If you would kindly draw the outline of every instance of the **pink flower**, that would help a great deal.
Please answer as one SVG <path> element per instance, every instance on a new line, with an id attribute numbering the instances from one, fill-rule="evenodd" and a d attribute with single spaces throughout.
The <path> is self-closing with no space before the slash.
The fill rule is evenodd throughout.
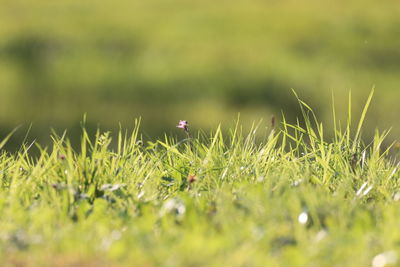
<path id="1" fill-rule="evenodd" d="M 185 132 L 188 132 L 189 130 L 189 126 L 188 122 L 184 120 L 180 120 L 178 125 L 175 127 L 179 128 L 184 129 Z"/>

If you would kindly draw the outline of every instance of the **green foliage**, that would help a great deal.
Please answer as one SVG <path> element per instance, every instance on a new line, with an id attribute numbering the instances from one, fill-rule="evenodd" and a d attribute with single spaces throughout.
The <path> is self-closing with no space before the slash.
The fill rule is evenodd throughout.
<path id="1" fill-rule="evenodd" d="M 30 156 L 33 145 L 23 145 L 15 155 L 3 151 L 0 156 L 0 262 L 5 266 L 146 266 L 367 266 L 383 262 L 396 265 L 400 236 L 398 225 L 400 217 L 400 181 L 399 166 L 381 146 L 386 134 L 377 133 L 369 145 L 361 141 L 361 127 L 351 133 L 350 116 L 344 132 L 337 123 L 333 141 L 328 141 L 324 136 L 324 128 L 308 105 L 299 99 L 305 123 L 290 124 L 284 120 L 281 129 L 270 129 L 263 140 L 257 141 L 257 131 L 264 131 L 255 126 L 245 135 L 238 122 L 228 135 L 223 134 L 219 126 L 212 134 L 182 135 L 182 139 L 169 138 L 144 144 L 139 132 L 140 121 L 136 120 L 133 132 L 118 132 L 116 149 L 110 147 L 112 135 L 98 131 L 92 139 L 82 123 L 81 150 L 74 150 L 65 135 L 53 134 L 53 145 L 49 148 L 35 146 L 41 151 L 37 159 Z M 362 126 L 369 100 L 358 125 Z"/>
<path id="2" fill-rule="evenodd" d="M 376 126 L 387 129 L 397 122 L 400 76 L 400 5 L 394 0 L 386 0 L 382 3 L 372 0 L 356 0 L 333 3 L 317 0 L 298 1 L 294 0 L 260 0 L 210 1 L 154 0 L 150 1 L 120 0 L 113 1 L 41 0 L 3 0 L 0 14 L 0 134 L 8 133 L 18 125 L 34 122 L 31 134 L 41 138 L 41 144 L 47 143 L 48 128 L 67 129 L 74 145 L 81 134 L 77 121 L 86 111 L 90 120 L 86 126 L 89 131 L 96 131 L 99 122 L 104 129 L 118 131 L 117 120 L 126 125 L 135 117 L 144 117 L 142 130 L 153 137 L 161 137 L 167 127 L 185 115 L 185 119 L 196 122 L 196 126 L 202 129 L 213 129 L 220 122 L 230 122 L 240 110 L 245 122 L 278 115 L 282 108 L 292 121 L 298 114 L 296 102 L 291 95 L 291 87 L 304 95 L 326 122 L 331 110 L 324 103 L 330 99 L 331 90 L 335 90 L 339 120 L 345 117 L 347 100 L 345 96 L 350 88 L 353 93 L 354 105 L 355 113 L 362 105 L 363 99 L 372 86 L 376 85 L 376 104 L 367 127 L 371 133 Z M 11 142 L 21 143 L 19 138 L 14 137 Z M 400 130 L 395 127 L 394 132 L 398 135 Z"/>

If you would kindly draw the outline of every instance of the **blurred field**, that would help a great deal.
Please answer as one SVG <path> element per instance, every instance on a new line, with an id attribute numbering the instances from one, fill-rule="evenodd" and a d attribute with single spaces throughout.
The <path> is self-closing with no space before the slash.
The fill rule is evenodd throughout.
<path id="1" fill-rule="evenodd" d="M 31 137 L 46 141 L 52 127 L 58 130 L 69 128 L 72 136 L 78 136 L 79 123 L 84 113 L 88 113 L 88 127 L 96 128 L 99 123 L 103 129 L 115 130 L 120 122 L 128 128 L 135 117 L 143 116 L 143 132 L 153 137 L 172 131 L 179 118 L 189 120 L 194 127 L 207 130 L 220 122 L 231 122 L 240 111 L 244 124 L 263 118 L 267 121 L 274 114 L 279 116 L 282 109 L 292 121 L 298 113 L 296 100 L 289 89 L 293 88 L 314 107 L 324 120 L 329 122 L 331 91 L 335 94 L 338 108 L 344 115 L 349 89 L 353 92 L 354 108 L 357 115 L 371 88 L 375 85 L 376 93 L 367 127 L 367 134 L 376 127 L 387 128 L 394 126 L 391 139 L 397 138 L 400 132 L 397 124 L 400 75 L 400 6 L 396 0 L 374 1 L 260 1 L 256 0 L 210 1 L 155 0 L 151 1 L 89 1 L 1 0 L 0 17 L 0 133 L 4 135 L 19 124 L 25 125 L 12 140 L 16 145 L 20 142 L 29 124 L 34 122 Z"/>

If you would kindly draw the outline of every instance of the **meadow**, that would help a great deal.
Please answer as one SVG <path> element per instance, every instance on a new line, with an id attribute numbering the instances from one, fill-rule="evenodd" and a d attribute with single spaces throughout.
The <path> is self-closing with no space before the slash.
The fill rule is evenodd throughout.
<path id="1" fill-rule="evenodd" d="M 375 128 L 386 129 L 394 127 L 390 140 L 397 138 L 400 133 L 398 128 L 400 68 L 400 6 L 396 0 L 359 0 L 330 2 L 317 0 L 296 1 L 292 0 L 276 1 L 272 0 L 198 1 L 168 0 L 139 1 L 121 0 L 114 1 L 42 0 L 0 0 L 0 136 L 4 136 L 18 125 L 24 126 L 8 143 L 17 149 L 32 122 L 31 137 L 47 145 L 52 143 L 48 136 L 50 127 L 60 131 L 69 129 L 69 138 L 79 147 L 80 124 L 83 114 L 87 113 L 87 130 L 93 132 L 99 127 L 104 131 L 118 132 L 119 124 L 130 125 L 133 118 L 142 117 L 142 133 L 150 137 L 162 137 L 167 128 L 180 119 L 186 119 L 199 129 L 210 131 L 222 123 L 228 125 L 241 113 L 242 123 L 250 128 L 252 122 L 263 117 L 267 125 L 272 115 L 280 119 L 281 110 L 293 121 L 300 113 L 290 88 L 295 89 L 313 106 L 321 118 L 331 127 L 329 102 L 333 90 L 336 98 L 338 118 L 346 120 L 348 92 L 352 90 L 354 111 L 357 115 L 372 87 L 377 89 L 366 129 L 372 134 Z"/>
<path id="2" fill-rule="evenodd" d="M 320 0 L 201 0 L 150 0 L 146 1 L 124 0 L 0 0 L 0 267 L 145 266 L 363 266 L 384 267 L 400 265 L 400 186 L 399 161 L 400 153 L 398 120 L 400 92 L 400 6 L 397 0 L 339 0 L 332 2 Z M 176 127 L 180 120 L 189 120 L 188 129 L 182 122 Z"/>
<path id="3" fill-rule="evenodd" d="M 52 146 L 44 147 L 37 143 L 25 142 L 16 154 L 1 150 L 0 161 L 0 261 L 2 266 L 276 266 L 395 266 L 399 265 L 400 235 L 398 224 L 400 218 L 399 147 L 383 148 L 382 144 L 388 133 L 376 131 L 371 141 L 363 137 L 363 127 L 372 93 L 360 115 L 356 120 L 349 112 L 346 124 L 339 124 L 334 112 L 333 138 L 327 138 L 324 124 L 319 121 L 309 105 L 298 99 L 303 116 L 299 124 L 284 120 L 278 124 L 273 121 L 268 129 L 260 128 L 256 123 L 248 133 L 243 130 L 239 120 L 227 135 L 218 127 L 209 133 L 193 131 L 190 127 L 181 129 L 171 125 L 179 136 L 144 142 L 140 130 L 140 120 L 136 120 L 133 132 L 120 131 L 117 135 L 99 131 L 93 136 L 87 133 L 83 119 L 80 148 L 74 150 L 66 134 L 52 134 Z M 33 150 L 39 150 L 39 156 L 33 157 L 29 154 Z M 110 147 L 112 137 L 116 139 L 116 148 Z M 7 137 L 0 145 L 4 147 Z"/>

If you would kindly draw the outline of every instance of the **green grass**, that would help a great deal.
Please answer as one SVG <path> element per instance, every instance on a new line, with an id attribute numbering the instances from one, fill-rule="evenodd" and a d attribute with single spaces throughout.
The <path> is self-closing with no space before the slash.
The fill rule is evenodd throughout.
<path id="1" fill-rule="evenodd" d="M 133 133 L 121 131 L 115 136 L 117 147 L 111 148 L 111 133 L 98 133 L 90 138 L 83 123 L 80 149 L 74 150 L 65 135 L 53 134 L 53 145 L 47 148 L 27 143 L 15 155 L 3 151 L 0 156 L 0 262 L 2 266 L 276 266 L 374 266 L 384 259 L 395 266 L 400 247 L 400 201 L 399 166 L 390 150 L 381 147 L 386 134 L 377 132 L 371 142 L 362 142 L 361 131 L 369 100 L 356 130 L 352 130 L 350 117 L 343 129 L 337 121 L 333 140 L 326 140 L 324 129 L 309 106 L 299 99 L 304 116 L 302 122 L 291 124 L 285 121 L 278 128 L 260 129 L 255 125 L 246 135 L 238 122 L 229 133 L 223 133 L 219 127 L 209 135 L 202 133 L 181 134 L 181 138 L 166 138 L 144 144 L 139 129 L 140 120 L 136 121 Z M 40 155 L 34 159 L 29 153 L 34 149 L 40 149 Z M 258 132 L 266 137 L 257 141 Z"/>

